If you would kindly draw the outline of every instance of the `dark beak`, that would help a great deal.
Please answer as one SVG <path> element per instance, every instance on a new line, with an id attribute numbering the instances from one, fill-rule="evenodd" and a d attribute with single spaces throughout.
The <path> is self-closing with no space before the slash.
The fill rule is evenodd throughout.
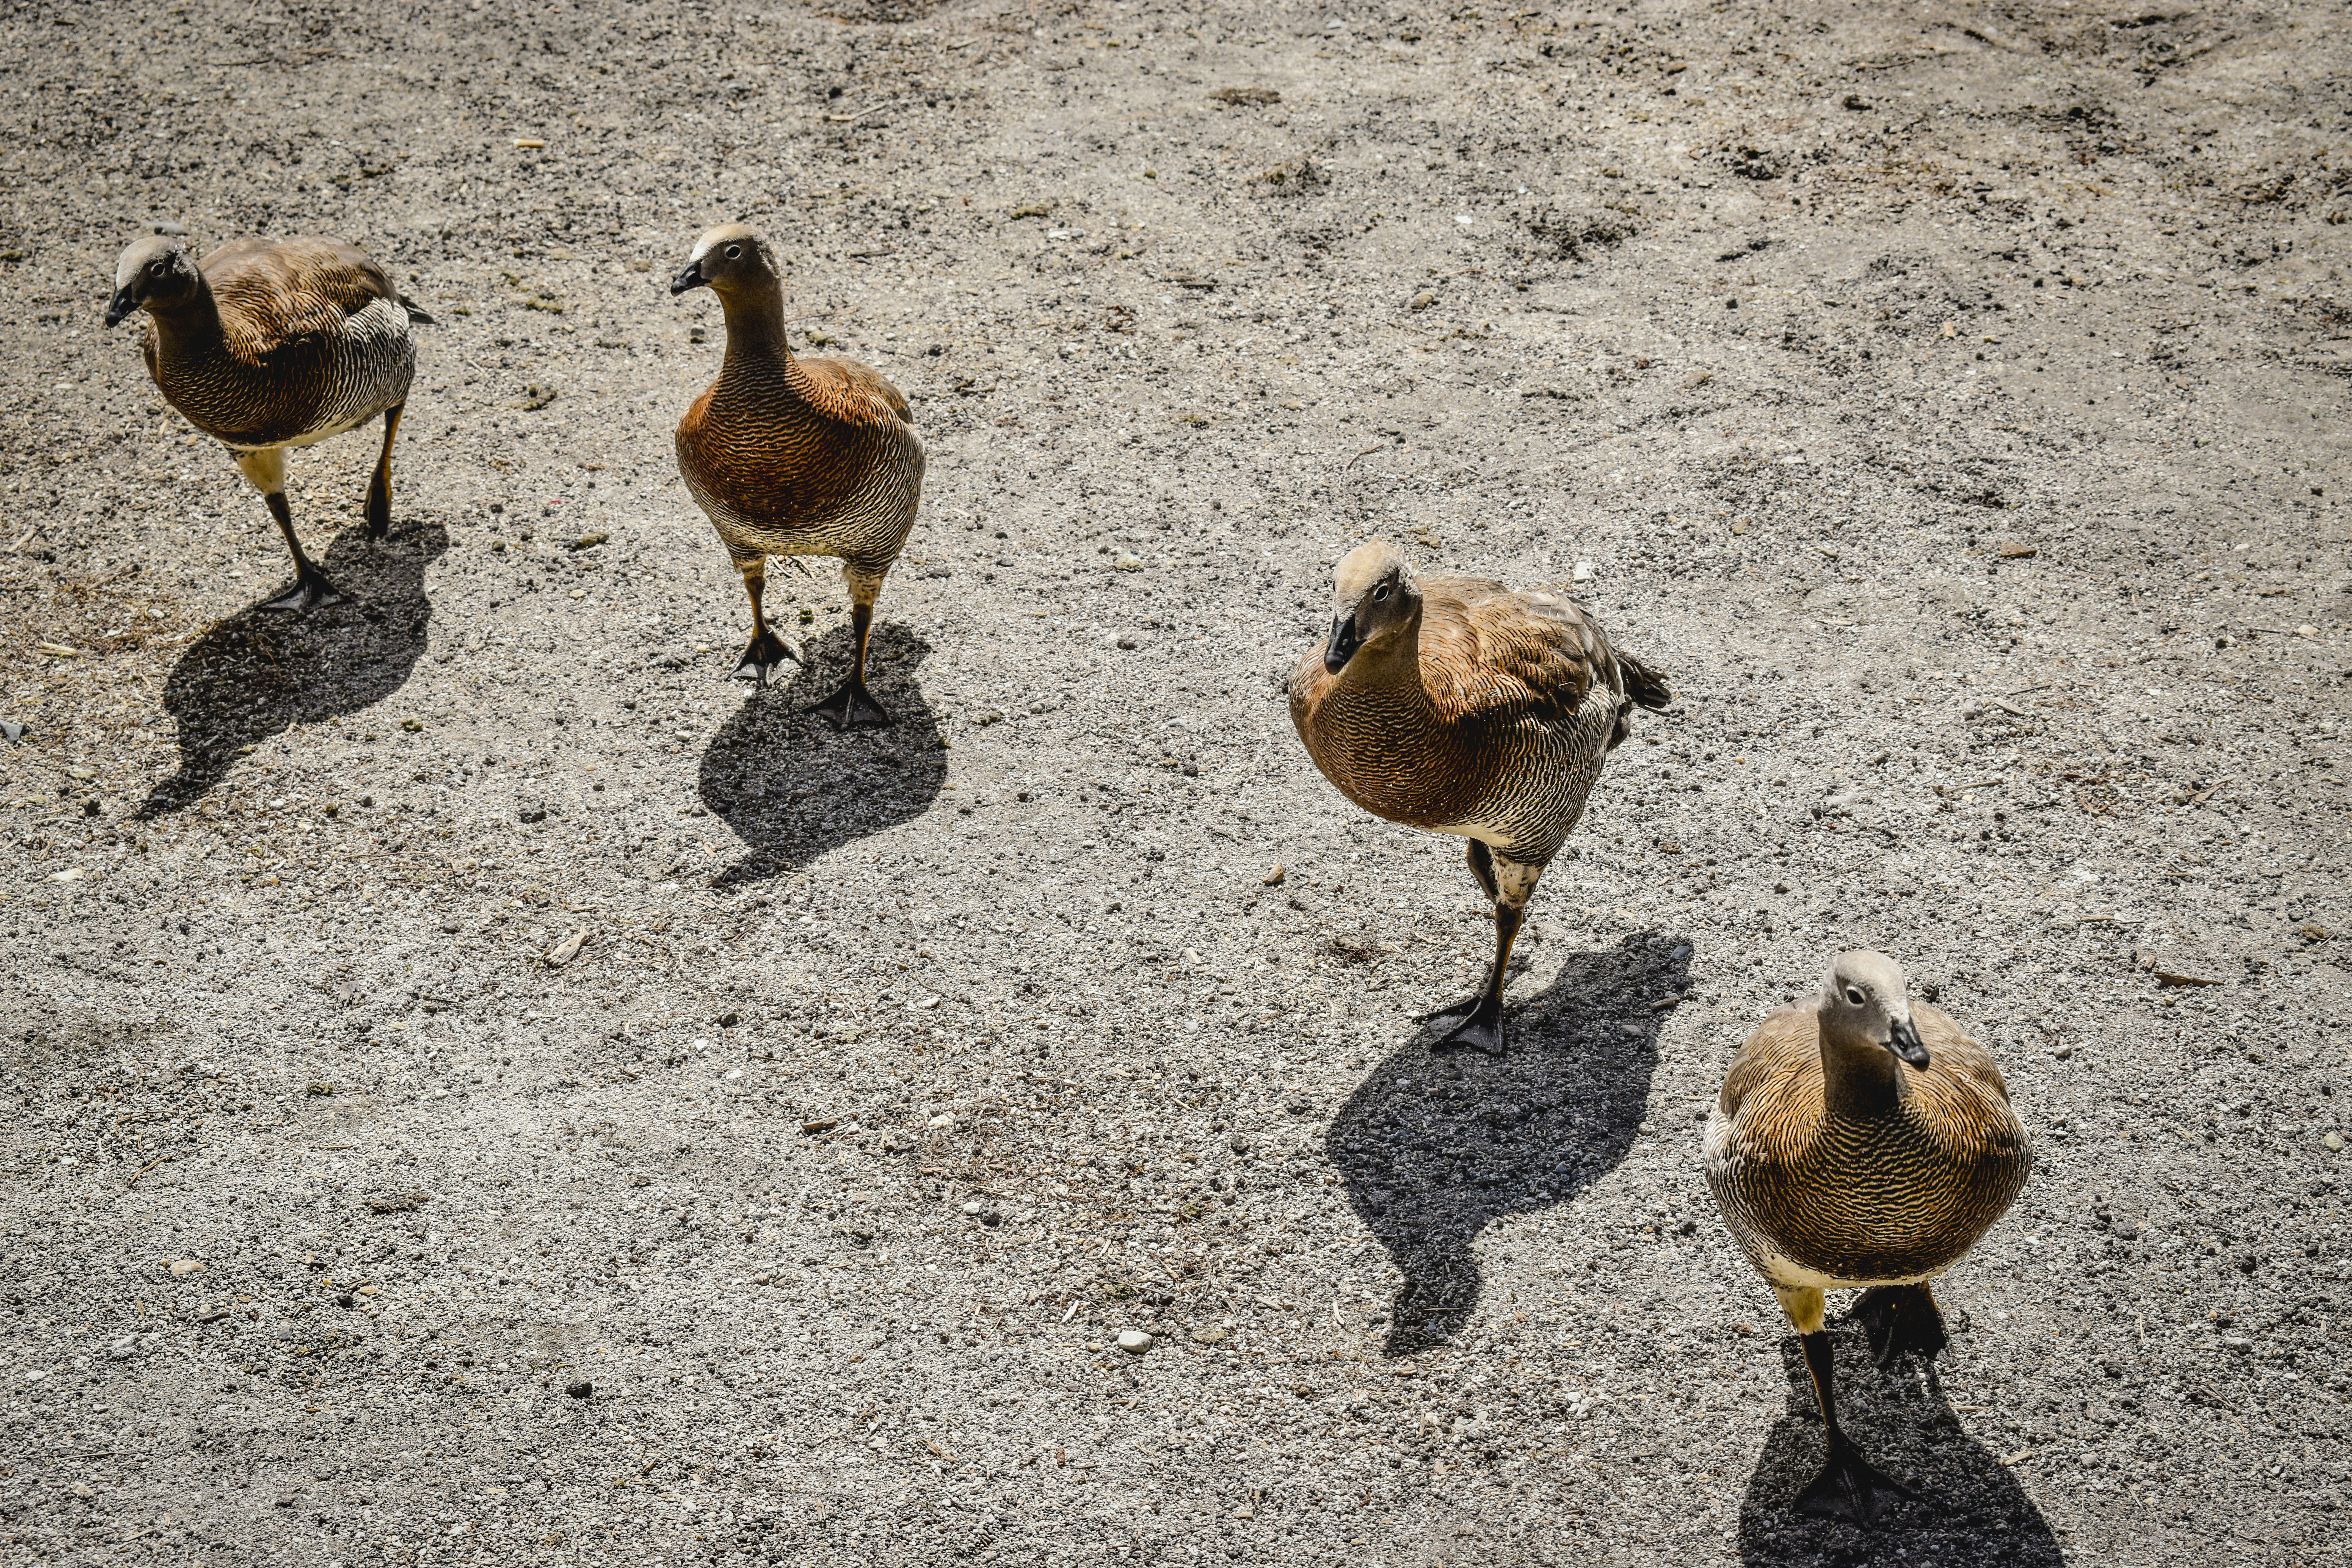
<path id="1" fill-rule="evenodd" d="M 105 325 L 109 328 L 114 327 L 139 308 L 139 303 L 131 289 L 126 287 L 116 291 L 110 300 L 104 317 Z"/>
<path id="2" fill-rule="evenodd" d="M 1915 1068 L 1925 1069 L 1930 1065 L 1930 1058 L 1914 1025 L 1907 1018 L 1894 1022 L 1891 1031 L 1890 1048 L 1905 1062 Z"/>
<path id="3" fill-rule="evenodd" d="M 702 273 L 698 260 L 688 265 L 670 285 L 670 291 L 674 297 L 697 288 L 708 286 L 708 280 Z"/>
<path id="4" fill-rule="evenodd" d="M 1336 619 L 1327 647 L 1324 661 L 1327 671 L 1335 676 L 1341 672 L 1360 646 L 1362 639 L 1357 628 L 1354 617 L 1352 614 Z"/>

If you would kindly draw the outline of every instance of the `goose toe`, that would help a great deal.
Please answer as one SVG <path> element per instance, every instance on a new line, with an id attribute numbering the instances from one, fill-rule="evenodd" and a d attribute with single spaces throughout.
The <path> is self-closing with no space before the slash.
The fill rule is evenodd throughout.
<path id="1" fill-rule="evenodd" d="M 262 603 L 257 608 L 268 612 L 302 615 L 346 602 L 346 598 L 323 574 L 313 573 L 298 576 L 296 583 L 284 593 Z"/>
<path id="2" fill-rule="evenodd" d="M 1496 1058 L 1506 1053 L 1501 1002 L 1493 996 L 1484 996 L 1428 1016 L 1426 1021 L 1442 1031 L 1432 1049 L 1470 1048 Z"/>
<path id="3" fill-rule="evenodd" d="M 892 717 L 871 695 L 862 681 L 854 678 L 845 681 L 831 694 L 810 707 L 806 711 L 824 714 L 833 719 L 837 730 L 845 731 L 861 722 L 885 728 L 894 722 Z"/>
<path id="4" fill-rule="evenodd" d="M 1898 1500 L 1927 1506 L 1919 1493 L 1875 1468 L 1843 1436 L 1833 1438 L 1821 1471 L 1799 1495 L 1794 1505 L 1799 1512 L 1815 1517 L 1839 1519 L 1866 1529 L 1874 1524 L 1881 1513 Z"/>

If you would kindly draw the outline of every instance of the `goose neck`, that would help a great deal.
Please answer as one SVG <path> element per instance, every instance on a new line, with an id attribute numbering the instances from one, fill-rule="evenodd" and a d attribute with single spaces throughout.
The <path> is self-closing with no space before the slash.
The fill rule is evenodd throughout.
<path id="1" fill-rule="evenodd" d="M 187 300 L 169 307 L 148 306 L 148 312 L 155 326 L 160 346 L 167 357 L 177 360 L 218 347 L 226 340 L 226 329 L 216 300 L 208 281 L 199 277 L 196 289 Z"/>
<path id="2" fill-rule="evenodd" d="M 719 295 L 728 333 L 728 359 L 756 358 L 789 364 L 792 358 L 786 342 L 781 287 L 772 286 L 730 289 Z"/>
<path id="3" fill-rule="evenodd" d="M 1860 1119 L 1882 1115 L 1892 1110 L 1910 1094 L 1899 1061 L 1887 1047 L 1845 1029 L 1822 1015 L 1820 1028 L 1825 1108 L 1832 1116 Z"/>

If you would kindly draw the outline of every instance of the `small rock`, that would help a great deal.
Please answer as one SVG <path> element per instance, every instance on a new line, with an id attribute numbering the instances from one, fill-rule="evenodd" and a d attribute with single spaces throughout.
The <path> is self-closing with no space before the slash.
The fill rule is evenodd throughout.
<path id="1" fill-rule="evenodd" d="M 1578 561 L 1574 565 L 1572 572 L 1572 580 L 1579 583 L 1591 582 L 1597 574 L 1597 564 L 1590 561 Z"/>
<path id="2" fill-rule="evenodd" d="M 950 1129 L 954 1124 L 953 1113 L 941 1113 L 929 1119 L 927 1124 L 930 1129 L 937 1130 Z M 968 1212 L 976 1212 L 977 1205 L 968 1205 Z"/>
<path id="3" fill-rule="evenodd" d="M 2330 1131 L 2322 1140 L 2325 1148 L 2331 1152 L 2341 1152 L 2345 1147 L 2345 1140 L 2339 1132 Z"/>
<path id="4" fill-rule="evenodd" d="M 1286 868 L 1282 863 L 1277 862 L 1261 878 L 1262 886 L 1276 887 L 1283 885 L 1286 875 Z"/>
<path id="5" fill-rule="evenodd" d="M 2329 934 L 2327 929 L 2315 922 L 2306 922 L 2298 928 L 2298 932 L 2305 942 L 2314 943 L 2327 940 Z"/>
<path id="6" fill-rule="evenodd" d="M 1130 632 L 1122 632 L 1116 637 L 1116 646 L 1121 650 L 1134 650 L 1142 647 L 1142 640 L 1137 634 Z"/>
<path id="7" fill-rule="evenodd" d="M 1409 303 L 1409 309 L 1414 311 L 1421 311 L 1436 304 L 1437 296 L 1432 291 L 1424 290 L 1412 297 Z"/>
<path id="8" fill-rule="evenodd" d="M 566 1393 L 570 1397 L 576 1399 L 588 1399 L 593 1394 L 593 1390 L 592 1382 L 583 1379 L 573 1382 L 567 1386 Z"/>
<path id="9" fill-rule="evenodd" d="M 1207 1326 L 1192 1330 L 1191 1339 L 1195 1342 L 1206 1345 L 1222 1343 L 1230 1336 L 1223 1327 Z"/>
<path id="10" fill-rule="evenodd" d="M 27 732 L 27 727 L 20 722 L 9 721 L 0 721 L 0 737 L 12 744 L 20 742 Z"/>
<path id="11" fill-rule="evenodd" d="M 1117 1337 L 1116 1342 L 1118 1349 L 1131 1355 L 1141 1355 L 1149 1352 L 1156 1342 L 1152 1335 L 1139 1330 L 1130 1329 L 1121 1331 Z"/>
<path id="12" fill-rule="evenodd" d="M 584 929 L 572 932 L 544 955 L 543 961 L 549 968 L 560 968 L 572 961 L 578 954 L 588 933 Z"/>
<path id="13" fill-rule="evenodd" d="M 1229 1137 L 1228 1145 L 1234 1153 L 1246 1153 L 1250 1147 L 1250 1142 L 1245 1135 L 1237 1132 Z"/>
<path id="14" fill-rule="evenodd" d="M 985 1205 L 978 1199 L 965 1203 L 962 1206 L 962 1212 L 968 1215 L 977 1216 L 983 1211 Z"/>
<path id="15" fill-rule="evenodd" d="M 184 1278 L 202 1270 L 205 1266 L 201 1261 L 190 1259 L 173 1261 L 170 1266 L 170 1271 L 173 1276 Z"/>
<path id="16" fill-rule="evenodd" d="M 1131 572 L 1139 571 L 1144 564 L 1138 556 L 1129 552 L 1122 552 L 1115 558 L 1113 564 L 1115 570 L 1122 572 Z"/>

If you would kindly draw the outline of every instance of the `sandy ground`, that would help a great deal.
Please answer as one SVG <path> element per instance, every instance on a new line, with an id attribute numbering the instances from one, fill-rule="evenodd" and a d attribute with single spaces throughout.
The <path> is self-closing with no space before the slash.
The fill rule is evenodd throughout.
<path id="1" fill-rule="evenodd" d="M 0 706 L 6 1005 L 0 1560 L 11 1563 L 2308 1563 L 2346 1561 L 2346 781 L 2352 53 L 2330 5 L 1235 7 L 976 4 L 328 6 L 24 5 L 1 19 Z M 1820 1438 L 1790 1336 L 1717 1226 L 1696 1165 L 1697 1119 L 1748 1026 L 1860 944 L 1895 952 L 2000 1054 L 2041 1163 L 2022 1201 L 1947 1284 L 1957 1341 L 1933 1373 L 1877 1374 L 1842 1335 L 1851 1426 L 1938 1505 L 1864 1535 L 1790 1513 Z M 1488 938 L 1456 847 L 1362 817 L 1315 775 L 1286 723 L 1280 679 L 1317 633 L 1337 555 L 1378 533 L 1438 569 L 1567 581 L 1679 692 L 1618 754 L 1536 900 L 1503 1060 L 1432 1055 L 1417 1018 L 1475 984 Z M 898 726 L 843 736 L 793 711 L 838 678 L 847 636 L 835 577 L 771 579 L 814 668 L 761 694 L 726 679 L 749 619 L 724 553 L 675 479 L 669 432 L 720 353 L 715 300 L 663 289 L 705 224 L 746 216 L 779 237 L 803 339 L 876 363 L 915 400 L 931 455 L 922 519 L 884 597 L 876 681 Z M 296 456 L 295 512 L 352 604 L 296 623 L 254 611 L 289 575 L 260 505 L 99 323 L 115 253 L 158 221 L 197 237 L 323 231 L 364 244 L 430 311 L 384 544 L 358 527 L 370 437 Z"/>

